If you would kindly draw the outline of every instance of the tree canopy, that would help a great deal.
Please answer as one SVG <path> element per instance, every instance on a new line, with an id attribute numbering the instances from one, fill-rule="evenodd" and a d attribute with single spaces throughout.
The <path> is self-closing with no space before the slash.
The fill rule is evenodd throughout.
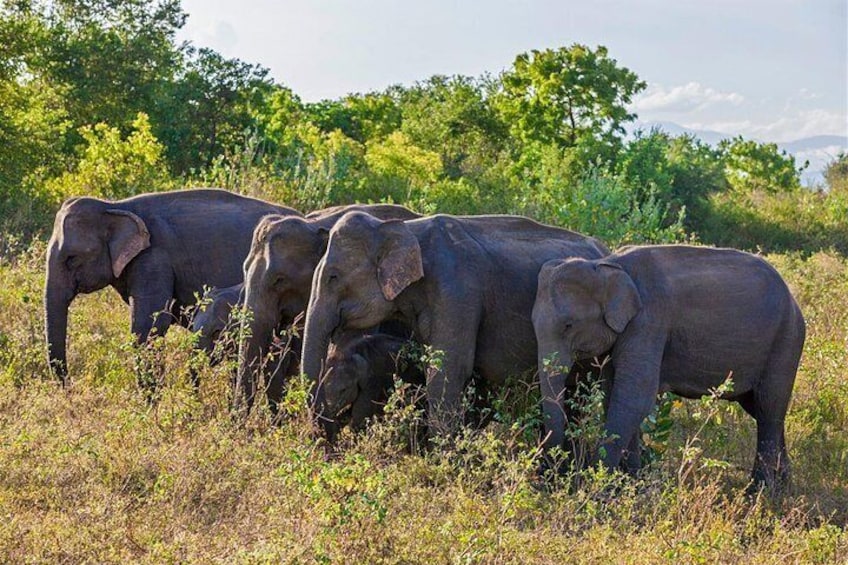
<path id="1" fill-rule="evenodd" d="M 765 229 L 763 198 L 775 203 L 773 211 L 787 209 L 777 200 L 808 197 L 800 188 L 800 167 L 775 145 L 737 138 L 713 147 L 687 135 L 675 137 L 661 131 L 633 132 L 633 98 L 646 87 L 635 72 L 620 65 L 604 46 L 570 45 L 517 54 L 510 67 L 497 76 L 431 76 L 410 85 L 307 103 L 288 87 L 273 81 L 263 66 L 225 57 L 211 49 L 175 40 L 187 17 L 178 0 L 3 0 L 0 6 L 0 210 L 4 229 L 43 230 L 62 197 L 86 193 L 118 196 L 184 185 L 210 183 L 307 208 L 369 199 L 402 201 L 423 211 L 521 213 L 577 229 L 608 231 L 612 242 L 641 239 L 640 232 L 653 234 L 650 240 L 676 240 L 683 236 L 753 247 L 753 234 Z M 729 237 L 728 222 L 752 227 L 749 236 Z M 840 164 L 828 171 L 828 184 L 843 186 Z M 830 202 L 814 209 L 840 210 Z M 818 196 L 831 201 L 840 190 Z M 820 225 L 810 233 L 832 233 Z"/>

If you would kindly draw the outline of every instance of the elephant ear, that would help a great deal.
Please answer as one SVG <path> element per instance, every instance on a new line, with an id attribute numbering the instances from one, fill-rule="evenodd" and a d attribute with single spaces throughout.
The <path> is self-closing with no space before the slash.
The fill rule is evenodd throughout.
<path id="1" fill-rule="evenodd" d="M 116 278 L 120 276 L 129 262 L 142 251 L 150 247 L 150 234 L 144 221 L 138 216 L 128 211 L 117 209 L 110 209 L 105 212 L 111 216 L 111 229 L 108 243 L 113 273 Z"/>
<path id="2" fill-rule="evenodd" d="M 358 387 L 361 387 L 367 384 L 369 377 L 369 367 L 366 359 L 361 353 L 354 353 L 352 356 L 352 361 L 355 367 L 355 376 Z"/>
<path id="3" fill-rule="evenodd" d="M 599 269 L 603 270 L 605 282 L 603 303 L 604 319 L 608 326 L 618 333 L 623 332 L 630 320 L 635 317 L 642 307 L 641 299 L 637 289 L 632 279 L 618 264 L 603 262 L 599 264 Z"/>
<path id="4" fill-rule="evenodd" d="M 424 277 L 421 250 L 417 239 L 402 221 L 386 221 L 380 225 L 379 229 L 382 239 L 378 255 L 378 279 L 383 294 L 386 300 L 393 301 L 407 286 Z"/>
<path id="5" fill-rule="evenodd" d="M 322 256 L 324 255 L 327 249 L 329 238 L 330 230 L 324 226 L 320 226 L 317 230 L 318 240 L 318 245 L 319 255 Z"/>

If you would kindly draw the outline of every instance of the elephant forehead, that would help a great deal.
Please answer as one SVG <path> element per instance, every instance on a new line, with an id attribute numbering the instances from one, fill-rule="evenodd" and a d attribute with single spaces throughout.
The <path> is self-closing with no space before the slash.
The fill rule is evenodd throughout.
<path id="1" fill-rule="evenodd" d="M 554 299 L 561 314 L 571 319 L 578 320 L 592 318 L 600 315 L 602 311 L 600 303 L 591 294 L 584 289 L 578 289 L 571 292 L 567 291 L 558 293 Z"/>
<path id="2" fill-rule="evenodd" d="M 353 211 L 345 214 L 338 220 L 331 231 L 331 233 L 340 234 L 346 237 L 362 234 L 372 230 L 376 230 L 381 221 L 366 213 L 357 211 Z"/>
<path id="3" fill-rule="evenodd" d="M 98 225 L 87 221 L 83 218 L 73 215 L 67 215 L 63 220 L 62 227 L 57 234 L 58 238 L 59 248 L 65 252 L 94 252 L 99 246 L 97 231 Z"/>
<path id="4" fill-rule="evenodd" d="M 290 224 L 277 226 L 269 236 L 269 244 L 273 245 L 276 249 L 303 248 L 313 249 L 319 240 L 319 235 L 311 231 L 303 224 L 298 225 L 293 223 L 288 223 Z"/>
<path id="5" fill-rule="evenodd" d="M 253 242 L 256 243 L 266 242 L 278 228 L 279 224 L 287 218 L 285 216 L 275 215 L 268 215 L 261 218 L 254 230 Z"/>
<path id="6" fill-rule="evenodd" d="M 357 264 L 365 260 L 369 255 L 371 249 L 370 240 L 357 234 L 347 237 L 343 234 L 331 234 L 325 257 L 326 264 L 333 264 L 348 263 Z"/>

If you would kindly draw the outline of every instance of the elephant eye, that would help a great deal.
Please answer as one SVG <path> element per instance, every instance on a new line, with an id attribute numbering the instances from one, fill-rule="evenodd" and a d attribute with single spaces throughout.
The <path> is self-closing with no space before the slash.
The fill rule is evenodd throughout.
<path id="1" fill-rule="evenodd" d="M 571 323 L 565 323 L 563 327 L 563 331 L 566 332 L 570 331 L 573 328 L 573 324 Z"/>
<path id="2" fill-rule="evenodd" d="M 77 263 L 77 256 L 75 255 L 70 255 L 66 258 L 65 263 L 66 267 L 71 268 L 75 267 Z"/>

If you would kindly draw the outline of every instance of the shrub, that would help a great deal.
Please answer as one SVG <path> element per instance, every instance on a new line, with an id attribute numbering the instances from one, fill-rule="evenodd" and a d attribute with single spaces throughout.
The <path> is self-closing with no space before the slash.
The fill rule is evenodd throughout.
<path id="1" fill-rule="evenodd" d="M 81 150 L 81 158 L 73 170 L 47 182 L 47 189 L 60 201 L 73 196 L 87 195 L 113 199 L 119 199 L 145 192 L 163 190 L 174 187 L 163 159 L 164 148 L 153 135 L 147 114 L 139 113 L 132 125 L 133 131 L 124 138 L 119 129 L 104 123 L 79 128 L 79 132 L 86 144 Z"/>

